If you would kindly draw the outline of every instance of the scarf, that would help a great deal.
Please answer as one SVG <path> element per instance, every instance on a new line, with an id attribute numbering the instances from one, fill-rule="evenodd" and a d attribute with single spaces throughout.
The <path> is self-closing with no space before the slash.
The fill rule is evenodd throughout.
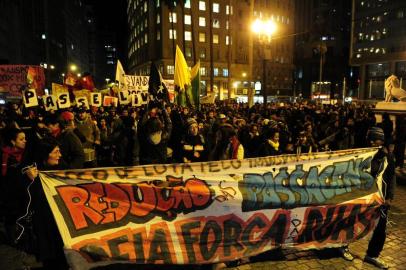
<path id="1" fill-rule="evenodd" d="M 21 162 L 24 151 L 24 149 L 14 148 L 16 147 L 5 146 L 7 147 L 3 147 L 2 166 L 2 175 L 5 176 L 7 172 L 7 170 L 8 160 L 10 156 L 13 156 L 17 161 L 19 163 Z"/>
<path id="2" fill-rule="evenodd" d="M 61 134 L 61 130 L 62 129 L 58 128 L 54 130 L 52 130 L 51 135 L 55 138 L 56 138 Z"/>
<path id="3" fill-rule="evenodd" d="M 276 143 L 271 140 L 268 140 L 268 142 L 271 146 L 272 147 L 277 151 L 279 150 L 279 142 L 276 142 Z"/>

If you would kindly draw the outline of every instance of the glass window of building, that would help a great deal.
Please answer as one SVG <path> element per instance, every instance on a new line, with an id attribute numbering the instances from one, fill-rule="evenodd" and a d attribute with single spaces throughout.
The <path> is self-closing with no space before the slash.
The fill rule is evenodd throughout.
<path id="1" fill-rule="evenodd" d="M 218 3 L 213 3 L 213 12 L 215 13 L 219 13 L 220 11 L 220 4 Z"/>
<path id="2" fill-rule="evenodd" d="M 206 49 L 204 48 L 203 47 L 200 51 L 200 56 L 199 54 L 200 59 L 205 59 L 206 57 Z"/>
<path id="3" fill-rule="evenodd" d="M 146 32 L 144 36 L 145 44 L 149 43 L 148 42 L 148 35 Z"/>
<path id="4" fill-rule="evenodd" d="M 219 42 L 219 35 L 217 34 L 213 34 L 213 44 L 218 44 Z"/>
<path id="5" fill-rule="evenodd" d="M 204 27 L 206 26 L 206 18 L 204 17 L 199 17 L 199 26 Z"/>
<path id="6" fill-rule="evenodd" d="M 229 75 L 228 70 L 229 69 L 224 68 L 223 71 L 223 75 L 224 77 L 228 77 L 228 73 Z"/>
<path id="7" fill-rule="evenodd" d="M 214 68 L 213 72 L 214 70 L 214 76 L 218 76 L 219 72 L 219 69 L 218 68 Z"/>
<path id="8" fill-rule="evenodd" d="M 200 67 L 200 73 L 202 76 L 206 76 L 207 75 L 206 71 L 206 67 Z"/>
<path id="9" fill-rule="evenodd" d="M 220 28 L 220 21 L 217 19 L 213 19 L 213 28 Z"/>
<path id="10" fill-rule="evenodd" d="M 230 6 L 228 5 L 226 5 L 226 15 L 229 15 L 230 11 Z"/>
<path id="11" fill-rule="evenodd" d="M 191 15 L 185 15 L 184 20 L 185 25 L 191 25 Z"/>
<path id="12" fill-rule="evenodd" d="M 167 74 L 169 75 L 173 75 L 174 73 L 174 66 L 172 65 L 167 65 Z"/>
<path id="13" fill-rule="evenodd" d="M 148 1 L 145 1 L 144 4 L 144 12 L 147 12 L 148 8 Z"/>
<path id="14" fill-rule="evenodd" d="M 230 21 L 226 20 L 226 28 L 228 31 L 229 27 L 229 22 Z"/>
<path id="15" fill-rule="evenodd" d="M 191 8 L 191 0 L 186 0 L 184 6 L 186 8 Z"/>
<path id="16" fill-rule="evenodd" d="M 177 21 L 177 16 L 176 12 L 170 12 L 169 15 L 169 21 L 171 24 L 173 19 L 173 23 L 176 23 Z"/>
<path id="17" fill-rule="evenodd" d="M 187 41 L 191 41 L 192 39 L 192 35 L 191 31 L 185 31 L 185 40 Z"/>
<path id="18" fill-rule="evenodd" d="M 204 11 L 206 10 L 206 5 L 205 1 L 199 1 L 199 10 Z"/>
<path id="19" fill-rule="evenodd" d="M 158 29 L 157 34 L 157 40 L 160 40 L 160 31 Z"/>
<path id="20" fill-rule="evenodd" d="M 185 50 L 185 54 L 187 58 L 191 58 L 192 56 L 192 48 L 190 47 L 186 47 Z"/>
<path id="21" fill-rule="evenodd" d="M 169 29 L 169 39 L 176 39 L 177 38 L 176 31 L 176 30 Z"/>
<path id="22" fill-rule="evenodd" d="M 156 7 L 159 7 L 160 5 L 160 0 L 156 0 Z"/>
<path id="23" fill-rule="evenodd" d="M 200 32 L 199 35 L 199 42 L 205 42 L 206 40 L 206 34 L 204 32 Z"/>
<path id="24" fill-rule="evenodd" d="M 226 45 L 230 45 L 230 38 L 227 34 L 226 39 Z"/>
<path id="25" fill-rule="evenodd" d="M 157 22 L 155 23 L 159 24 L 160 22 L 160 14 L 157 14 Z"/>

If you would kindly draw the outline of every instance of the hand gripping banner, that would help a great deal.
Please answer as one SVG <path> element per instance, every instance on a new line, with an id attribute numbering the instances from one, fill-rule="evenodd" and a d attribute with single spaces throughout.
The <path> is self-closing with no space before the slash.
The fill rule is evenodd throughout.
<path id="1" fill-rule="evenodd" d="M 383 201 L 381 187 L 381 173 L 375 180 L 370 173 L 371 160 L 378 149 L 356 149 L 349 151 L 342 151 L 304 155 L 287 155 L 271 157 L 198 163 L 91 169 L 41 172 L 40 176 L 43 187 L 65 245 L 65 253 L 73 269 L 86 269 L 94 266 L 120 262 L 146 264 L 202 264 L 233 260 L 258 254 L 277 247 L 304 249 L 317 249 L 342 246 L 364 237 L 373 230 L 379 217 L 379 208 Z"/>

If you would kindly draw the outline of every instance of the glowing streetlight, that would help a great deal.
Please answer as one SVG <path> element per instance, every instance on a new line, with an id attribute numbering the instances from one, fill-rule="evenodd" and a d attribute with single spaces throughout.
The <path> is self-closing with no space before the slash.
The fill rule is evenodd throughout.
<path id="1" fill-rule="evenodd" d="M 70 71 L 75 72 L 77 70 L 77 66 L 75 64 L 71 64 L 73 65 L 70 65 Z"/>
<path id="2" fill-rule="evenodd" d="M 110 80 L 110 78 L 105 78 L 106 83 L 108 84 Z"/>
<path id="3" fill-rule="evenodd" d="M 247 75 L 246 71 L 245 73 L 244 71 L 242 74 L 242 78 L 243 76 L 245 78 Z"/>
<path id="4" fill-rule="evenodd" d="M 51 70 L 55 69 L 55 66 L 54 65 L 50 65 L 50 69 L 53 69 Z"/>
<path id="5" fill-rule="evenodd" d="M 271 41 L 272 36 L 277 30 L 277 26 L 274 21 L 270 19 L 266 20 L 264 20 L 256 19 L 252 24 L 251 29 L 253 33 L 254 33 L 258 36 L 259 42 L 264 44 L 268 43 L 268 45 Z M 263 48 L 262 71 L 263 72 L 261 86 L 263 94 L 264 102 L 265 105 L 267 102 L 267 60 L 265 56 L 265 48 Z"/>
<path id="6" fill-rule="evenodd" d="M 80 77 L 81 77 L 81 73 L 78 73 L 77 76 Z"/>

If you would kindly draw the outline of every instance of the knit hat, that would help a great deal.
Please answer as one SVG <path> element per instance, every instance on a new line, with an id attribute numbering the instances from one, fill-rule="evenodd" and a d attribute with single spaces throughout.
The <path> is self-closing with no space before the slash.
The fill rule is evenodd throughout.
<path id="1" fill-rule="evenodd" d="M 74 120 L 74 114 L 68 111 L 65 111 L 60 114 L 60 119 L 64 121 L 70 121 Z"/>
<path id="2" fill-rule="evenodd" d="M 368 130 L 367 135 L 367 140 L 370 141 L 374 141 L 379 140 L 384 141 L 385 137 L 384 138 L 384 133 L 382 129 L 383 128 L 376 127 L 372 127 Z"/>
<path id="3" fill-rule="evenodd" d="M 188 128 L 189 127 L 192 125 L 195 124 L 197 125 L 198 124 L 196 120 L 193 118 L 188 118 L 186 123 Z"/>

